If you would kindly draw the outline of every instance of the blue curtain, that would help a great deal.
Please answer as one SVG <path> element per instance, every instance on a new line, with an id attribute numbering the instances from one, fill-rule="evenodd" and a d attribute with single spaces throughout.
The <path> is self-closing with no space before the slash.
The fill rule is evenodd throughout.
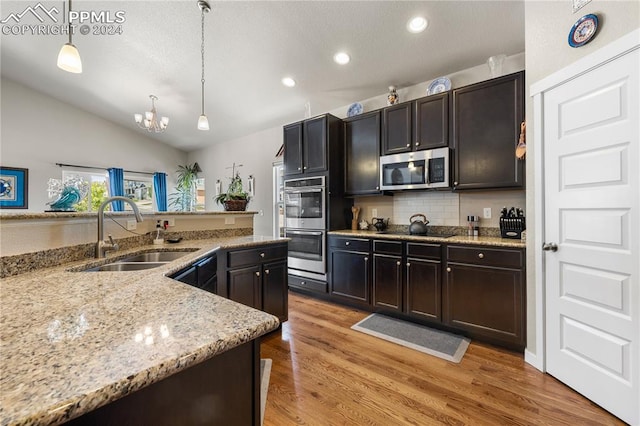
<path id="1" fill-rule="evenodd" d="M 167 211 L 167 192 L 166 173 L 156 172 L 153 177 L 154 192 L 156 201 L 157 211 Z"/>
<path id="2" fill-rule="evenodd" d="M 124 178 L 123 169 L 119 168 L 108 168 L 110 196 L 124 196 Z M 124 203 L 118 200 L 111 203 L 112 209 L 114 211 L 124 211 Z"/>

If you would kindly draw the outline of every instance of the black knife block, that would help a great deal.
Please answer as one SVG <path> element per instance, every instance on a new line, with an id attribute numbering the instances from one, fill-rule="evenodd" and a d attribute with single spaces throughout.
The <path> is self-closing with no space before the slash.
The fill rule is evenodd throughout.
<path id="1" fill-rule="evenodd" d="M 525 217 L 516 217 L 514 218 L 500 218 L 500 229 L 502 238 L 517 239 L 521 239 L 522 232 L 526 229 Z"/>

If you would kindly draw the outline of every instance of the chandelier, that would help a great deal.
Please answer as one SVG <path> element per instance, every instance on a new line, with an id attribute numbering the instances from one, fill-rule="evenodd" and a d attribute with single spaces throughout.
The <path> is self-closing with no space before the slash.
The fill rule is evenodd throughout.
<path id="1" fill-rule="evenodd" d="M 169 122 L 169 118 L 163 116 L 159 121 L 158 119 L 157 112 L 155 106 L 155 102 L 158 98 L 154 95 L 148 95 L 151 99 L 152 103 L 152 107 L 150 111 L 146 111 L 144 115 L 144 120 L 142 114 L 134 114 L 134 118 L 139 127 L 145 129 L 150 132 L 160 133 L 165 131 Z"/>

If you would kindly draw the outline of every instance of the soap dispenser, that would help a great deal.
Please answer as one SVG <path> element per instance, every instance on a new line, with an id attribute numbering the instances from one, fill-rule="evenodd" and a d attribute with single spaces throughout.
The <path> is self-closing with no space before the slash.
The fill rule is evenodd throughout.
<path id="1" fill-rule="evenodd" d="M 153 243 L 156 244 L 163 244 L 164 242 L 164 230 L 161 224 L 161 220 L 158 220 L 156 225 L 156 229 L 154 238 Z"/>

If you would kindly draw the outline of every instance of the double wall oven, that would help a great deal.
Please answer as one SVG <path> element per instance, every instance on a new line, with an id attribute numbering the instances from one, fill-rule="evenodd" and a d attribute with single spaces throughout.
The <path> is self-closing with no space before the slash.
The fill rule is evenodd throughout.
<path id="1" fill-rule="evenodd" d="M 327 196 L 324 176 L 285 180 L 284 185 L 284 193 L 285 237 L 290 238 L 288 260 L 288 266 L 291 274 L 326 279 L 326 232 L 327 228 L 326 211 Z"/>

